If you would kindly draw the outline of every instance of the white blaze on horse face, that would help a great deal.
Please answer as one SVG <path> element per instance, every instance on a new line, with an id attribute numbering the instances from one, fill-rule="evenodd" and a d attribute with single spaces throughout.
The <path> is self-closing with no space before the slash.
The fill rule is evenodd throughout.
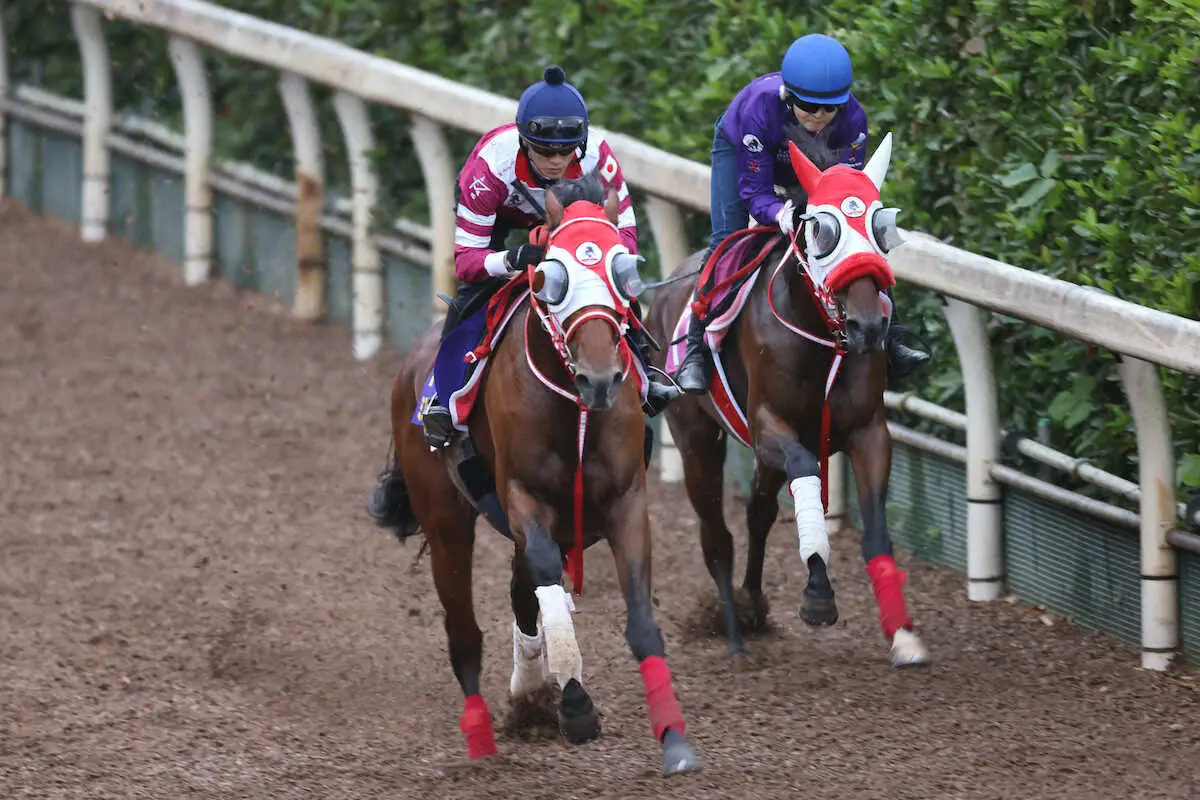
<path id="1" fill-rule="evenodd" d="M 561 585 L 537 586 L 535 593 L 541 613 L 547 671 L 562 689 L 572 677 L 582 684 L 582 658 L 578 646 L 567 596 Z"/>
<path id="2" fill-rule="evenodd" d="M 819 555 L 826 565 L 830 564 L 831 551 L 825 518 L 825 512 L 821 499 L 821 480 L 819 476 L 794 478 L 789 484 L 789 489 L 794 501 L 794 514 L 798 533 L 799 551 L 802 559 L 806 564 L 811 555 Z"/>

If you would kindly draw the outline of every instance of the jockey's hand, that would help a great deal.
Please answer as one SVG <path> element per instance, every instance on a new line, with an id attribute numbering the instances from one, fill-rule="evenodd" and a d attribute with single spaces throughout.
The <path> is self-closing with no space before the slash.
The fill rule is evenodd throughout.
<path id="1" fill-rule="evenodd" d="M 776 221 L 778 226 L 784 235 L 790 238 L 796 229 L 796 224 L 797 210 L 793 201 L 789 199 L 784 204 L 776 216 Z"/>
<path id="2" fill-rule="evenodd" d="M 533 244 L 525 243 L 507 251 L 505 257 L 505 264 L 511 272 L 523 271 L 530 265 L 536 265 L 544 259 L 545 248 Z"/>

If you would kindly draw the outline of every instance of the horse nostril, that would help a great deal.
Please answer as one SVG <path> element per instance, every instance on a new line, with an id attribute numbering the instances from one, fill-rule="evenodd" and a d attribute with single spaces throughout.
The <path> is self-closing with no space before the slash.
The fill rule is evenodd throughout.
<path id="1" fill-rule="evenodd" d="M 591 387 L 591 380 L 584 374 L 581 373 L 576 375 L 575 379 L 576 387 L 581 393 L 588 392 Z"/>
<path id="2" fill-rule="evenodd" d="M 618 386 L 622 383 L 623 377 L 623 371 L 616 371 L 613 375 L 611 381 L 611 386 Z"/>
<path id="3" fill-rule="evenodd" d="M 845 321 L 845 327 L 847 338 L 858 340 L 863 334 L 863 324 L 859 319 L 850 318 Z"/>

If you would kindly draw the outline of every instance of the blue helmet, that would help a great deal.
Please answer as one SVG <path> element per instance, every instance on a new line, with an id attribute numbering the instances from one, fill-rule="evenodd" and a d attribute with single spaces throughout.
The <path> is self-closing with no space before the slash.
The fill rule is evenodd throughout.
<path id="1" fill-rule="evenodd" d="M 792 97 L 801 101 L 831 105 L 840 105 L 848 101 L 853 78 L 850 56 L 844 46 L 836 40 L 823 34 L 809 34 L 794 41 L 783 58 L 781 72 L 784 85 Z"/>
<path id="2" fill-rule="evenodd" d="M 518 106 L 516 121 L 521 137 L 536 147 L 553 151 L 569 152 L 579 147 L 586 147 L 588 128 L 588 113 L 587 106 L 578 90 L 566 81 L 564 70 L 557 65 L 545 68 L 543 80 L 528 87 L 521 96 Z"/>

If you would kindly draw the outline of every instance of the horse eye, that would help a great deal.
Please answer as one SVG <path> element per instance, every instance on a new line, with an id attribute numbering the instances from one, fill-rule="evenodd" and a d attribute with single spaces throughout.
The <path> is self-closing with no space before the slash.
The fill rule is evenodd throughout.
<path id="1" fill-rule="evenodd" d="M 819 259 L 830 255 L 835 249 L 841 238 L 841 224 L 837 217 L 828 212 L 818 212 L 813 219 L 812 239 L 813 251 L 810 257 Z"/>

